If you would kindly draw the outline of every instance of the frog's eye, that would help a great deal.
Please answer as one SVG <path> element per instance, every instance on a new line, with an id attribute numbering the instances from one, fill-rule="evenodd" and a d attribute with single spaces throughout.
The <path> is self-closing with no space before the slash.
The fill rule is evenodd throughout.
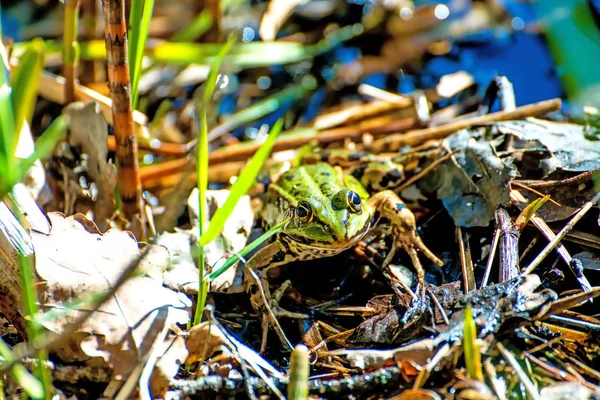
<path id="1" fill-rule="evenodd" d="M 348 206 L 351 212 L 358 213 L 362 212 L 361 211 L 362 201 L 359 195 L 355 192 L 351 191 L 347 191 L 347 198 Z"/>
<path id="2" fill-rule="evenodd" d="M 296 214 L 298 217 L 301 224 L 307 224 L 311 222 L 313 217 L 313 211 L 309 203 L 305 201 L 301 201 L 298 205 L 296 209 Z"/>

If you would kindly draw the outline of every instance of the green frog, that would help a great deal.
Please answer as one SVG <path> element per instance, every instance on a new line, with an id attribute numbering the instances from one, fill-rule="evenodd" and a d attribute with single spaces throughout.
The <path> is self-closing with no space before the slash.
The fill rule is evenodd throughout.
<path id="1" fill-rule="evenodd" d="M 277 307 L 271 307 L 266 273 L 269 269 L 292 262 L 333 256 L 356 245 L 379 220 L 375 216 L 384 217 L 389 221 L 390 233 L 394 239 L 392 247 L 385 259 L 382 268 L 390 264 L 397 248 L 403 248 L 411 258 L 418 276 L 418 293 L 424 293 L 424 271 L 417 254 L 418 249 L 439 266 L 443 262 L 426 247 L 417 233 L 414 215 L 391 189 L 379 191 L 370 196 L 365 187 L 354 174 L 344 172 L 341 167 L 318 161 L 312 164 L 294 167 L 281 174 L 277 180 L 268 186 L 261 212 L 264 228 L 271 228 L 289 217 L 289 221 L 277 235 L 274 241 L 260 250 L 247 262 L 245 271 L 247 289 L 250 293 L 253 307 L 262 314 L 263 336 L 263 351 L 269 324 L 273 326 L 284 343 L 284 336 L 274 315 L 293 317 L 300 316 Z M 362 171 L 371 171 L 370 177 L 376 176 L 388 183 L 402 174 L 379 161 L 369 163 Z M 369 187 L 383 187 L 387 185 L 380 182 Z M 382 173 L 378 175 L 373 172 L 381 166 Z"/>

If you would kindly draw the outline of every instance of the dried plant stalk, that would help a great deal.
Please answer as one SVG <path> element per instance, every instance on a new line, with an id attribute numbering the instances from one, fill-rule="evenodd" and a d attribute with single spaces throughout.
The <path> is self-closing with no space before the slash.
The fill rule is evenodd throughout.
<path id="1" fill-rule="evenodd" d="M 125 217 L 132 218 L 136 213 L 141 216 L 141 184 L 137 154 L 137 145 L 134 128 L 129 67 L 127 60 L 127 36 L 124 5 L 123 0 L 102 0 L 105 18 L 105 38 L 107 54 L 108 74 L 109 87 L 112 100 L 112 111 L 115 135 L 117 144 L 117 155 L 119 166 L 119 181 L 120 191 Z"/>

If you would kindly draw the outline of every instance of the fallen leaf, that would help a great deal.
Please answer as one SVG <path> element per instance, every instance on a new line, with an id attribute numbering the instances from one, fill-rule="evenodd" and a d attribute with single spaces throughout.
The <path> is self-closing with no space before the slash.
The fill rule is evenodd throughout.
<path id="1" fill-rule="evenodd" d="M 115 294 L 88 318 L 77 330 L 67 345 L 57 350 L 59 357 L 67 362 L 87 360 L 91 357 L 101 357 L 111 366 L 117 379 L 124 379 L 139 365 L 145 363 L 149 354 L 155 346 L 161 346 L 157 339 L 163 340 L 161 333 L 164 328 L 187 323 L 189 319 L 191 302 L 186 296 L 163 287 L 161 278 L 168 261 L 169 254 L 164 247 L 151 245 L 149 252 L 139 264 L 136 275 L 126 281 Z M 141 254 L 138 244 L 130 232 L 110 230 L 103 235 L 90 220 L 79 214 L 67 218 L 59 213 L 48 213 L 52 228 L 50 235 L 32 231 L 36 262 L 36 271 L 43 282 L 40 288 L 42 303 L 46 309 L 61 308 L 68 302 L 87 294 L 108 292 L 117 281 L 127 266 Z M 182 337 L 168 339 L 170 344 L 158 365 L 159 371 L 155 370 L 151 382 L 152 387 L 164 387 L 187 355 Z M 44 326 L 58 335 L 83 312 L 72 308 L 54 320 L 44 320 Z"/>
<path id="2" fill-rule="evenodd" d="M 106 161 L 108 154 L 108 126 L 105 118 L 96 102 L 91 102 L 86 105 L 81 102 L 74 102 L 65 107 L 64 111 L 69 117 L 69 130 L 68 141 L 71 146 L 80 147 L 88 156 L 87 172 L 94 181 L 97 188 L 97 197 L 94 204 L 94 218 L 103 230 L 107 227 L 106 222 L 115 211 L 114 192 L 117 181 L 117 173 L 114 165 Z"/>

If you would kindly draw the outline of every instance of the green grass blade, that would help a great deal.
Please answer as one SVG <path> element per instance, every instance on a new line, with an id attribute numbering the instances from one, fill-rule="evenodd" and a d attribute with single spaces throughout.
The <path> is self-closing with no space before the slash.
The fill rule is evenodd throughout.
<path id="1" fill-rule="evenodd" d="M 27 316 L 35 316 L 39 311 L 35 275 L 33 263 L 24 251 L 19 251 L 19 256 L 22 282 L 23 296 L 24 294 L 23 305 Z M 52 385 L 49 372 L 45 366 L 45 362 L 48 361 L 48 349 L 42 349 L 37 352 L 36 357 L 39 362 L 35 375 L 41 381 L 45 395 L 43 397 L 49 399 L 52 392 Z M 36 322 L 31 318 L 28 319 L 27 329 L 28 341 L 35 342 L 43 333 L 43 327 Z M 32 250 L 27 250 L 27 253 L 32 253 Z"/>
<path id="2" fill-rule="evenodd" d="M 12 101 L 12 90 L 10 86 L 8 59 L 6 49 L 0 40 L 0 139 L 0 198 L 4 197 L 11 187 L 14 181 L 15 169 L 10 167 L 13 163 L 17 137 L 16 133 Z"/>
<path id="3" fill-rule="evenodd" d="M 20 59 L 19 64 L 14 70 L 12 74 L 12 85 L 13 91 L 12 98 L 15 117 L 15 132 L 20 133 L 22 127 L 25 122 L 30 123 L 32 118 L 36 102 L 39 83 L 44 63 L 44 56 L 45 46 L 43 40 L 37 39 L 32 41 L 29 47 Z"/>
<path id="4" fill-rule="evenodd" d="M 211 13 L 207 10 L 203 10 L 195 19 L 193 22 L 177 32 L 171 37 L 171 42 L 192 42 L 198 38 L 210 29 L 213 23 L 213 18 Z"/>
<path id="5" fill-rule="evenodd" d="M 138 37 L 140 30 L 140 25 L 142 20 L 142 16 L 144 0 L 131 0 L 129 17 L 128 22 L 128 30 L 127 34 L 128 38 L 128 56 L 130 72 L 130 78 L 133 83 L 133 76 L 135 68 L 134 64 L 137 59 L 136 51 L 141 50 L 136 46 L 138 42 Z M 86 53 L 85 48 L 88 45 L 82 43 L 82 58 Z M 106 58 L 106 51 L 104 47 L 104 56 L 100 58 Z M 98 53 L 97 49 L 92 52 L 96 54 Z"/>
<path id="6" fill-rule="evenodd" d="M 289 219 L 286 219 L 275 226 L 266 232 L 256 239 L 251 243 L 244 247 L 240 252 L 229 257 L 223 265 L 209 275 L 208 280 L 212 281 L 217 278 L 231 267 L 240 260 L 253 251 L 272 236 L 282 230 L 285 225 L 289 222 Z"/>
<path id="7" fill-rule="evenodd" d="M 13 378 L 18 385 L 22 387 L 29 397 L 36 399 L 41 399 L 45 397 L 44 388 L 41 382 L 31 374 L 27 370 L 23 365 L 17 363 L 12 367 L 11 371 Z M 0 356 L 3 358 L 2 362 L 10 363 L 15 361 L 15 357 L 9 346 L 7 345 L 5 341 L 0 338 Z"/>
<path id="8" fill-rule="evenodd" d="M 543 196 L 545 197 L 535 199 L 528 205 L 523 210 L 520 214 L 515 221 L 515 225 L 522 231 L 536 212 L 550 199 L 549 195 Z"/>
<path id="9" fill-rule="evenodd" d="M 241 68 L 250 68 L 286 64 L 306 60 L 330 50 L 339 44 L 361 34 L 364 30 L 359 23 L 341 28 L 314 45 L 307 45 L 291 42 L 253 42 L 236 44 L 224 61 L 229 65 Z M 145 54 L 155 61 L 179 65 L 200 64 L 211 64 L 220 52 L 222 44 L 179 42 L 162 42 L 145 49 Z M 104 60 L 106 56 L 105 42 L 101 40 L 91 40 L 80 43 L 81 59 L 88 60 Z M 60 45 L 53 41 L 47 41 L 48 52 L 60 52 Z M 132 30 L 129 36 L 130 43 L 139 42 Z M 24 43 L 15 43 L 15 53 L 22 51 Z M 131 43 L 129 50 L 129 62 L 134 59 L 131 53 L 134 47 Z"/>
<path id="10" fill-rule="evenodd" d="M 234 43 L 234 37 L 230 36 L 229 40 L 221 49 L 221 51 L 213 63 L 205 84 L 203 95 L 200 103 L 197 107 L 197 115 L 199 130 L 197 158 L 196 163 L 198 182 L 197 182 L 199 206 L 198 207 L 199 213 L 198 217 L 199 237 L 203 236 L 205 224 L 206 192 L 208 185 L 209 152 L 207 118 L 207 107 L 215 89 L 219 69 L 221 62 Z M 208 282 L 205 275 L 205 261 L 203 245 L 199 244 L 198 258 L 199 280 L 199 285 L 198 300 L 194 318 L 194 325 L 201 323 L 202 315 L 208 293 Z"/>
<path id="11" fill-rule="evenodd" d="M 230 190 L 230 194 L 221 208 L 217 209 L 211 221 L 207 230 L 200 239 L 200 244 L 205 245 L 209 243 L 217 237 L 222 230 L 227 219 L 231 214 L 234 208 L 241 196 L 245 195 L 255 182 L 256 177 L 260 171 L 264 163 L 269 156 L 273 146 L 283 126 L 283 120 L 281 119 L 276 122 L 267 138 L 247 164 L 240 174 Z"/>
<path id="12" fill-rule="evenodd" d="M 225 59 L 228 65 L 233 65 L 239 67 L 251 67 L 277 65 L 300 61 L 313 56 L 314 50 L 298 43 L 288 42 L 252 42 L 250 43 L 239 43 L 234 46 L 229 54 Z M 145 54 L 157 62 L 162 62 L 185 66 L 192 63 L 205 64 L 212 64 L 223 46 L 223 44 L 177 42 L 163 42 L 146 49 Z M 101 40 L 80 41 L 81 59 L 88 60 L 104 60 L 106 56 L 105 42 Z M 60 47 L 53 43 L 47 43 L 59 52 Z M 20 50 L 23 44 L 19 42 L 16 46 L 16 50 Z"/>
<path id="13" fill-rule="evenodd" d="M 130 72 L 132 89 L 132 103 L 134 110 L 137 106 L 139 96 L 138 92 L 139 82 L 142 70 L 142 62 L 149 33 L 149 29 L 154 6 L 154 0 L 145 0 L 140 23 L 132 24 L 137 29 L 136 42 L 130 42 L 130 48 L 135 46 L 134 56 L 131 60 Z"/>
<path id="14" fill-rule="evenodd" d="M 20 176 L 17 180 L 19 182 L 24 175 L 37 159 L 42 159 L 50 155 L 57 143 L 61 140 L 66 137 L 68 125 L 67 119 L 62 115 L 55 119 L 42 135 L 36 142 L 34 153 L 20 163 Z"/>
<path id="15" fill-rule="evenodd" d="M 470 306 L 465 309 L 464 320 L 464 328 L 463 343 L 465 362 L 468 374 L 471 379 L 475 379 L 483 382 L 483 374 L 481 360 L 481 355 L 479 347 L 476 341 L 477 339 L 477 332 L 475 323 L 472 314 L 472 310 Z"/>

